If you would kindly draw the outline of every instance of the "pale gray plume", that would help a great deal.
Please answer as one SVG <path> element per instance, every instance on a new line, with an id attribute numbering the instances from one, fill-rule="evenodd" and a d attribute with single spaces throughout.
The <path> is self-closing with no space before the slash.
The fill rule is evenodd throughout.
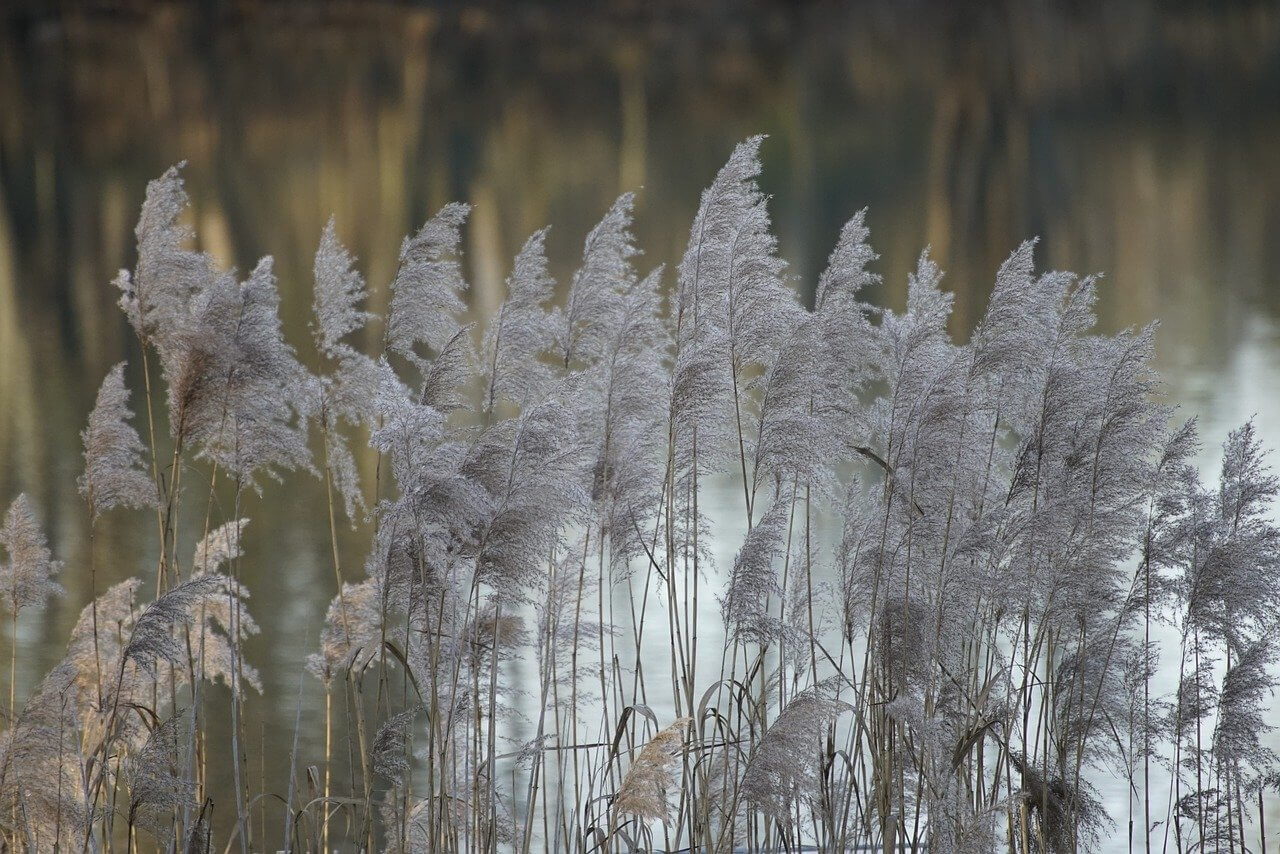
<path id="1" fill-rule="evenodd" d="M 1053 326 L 1068 278 L 1062 274 L 1048 274 L 1037 279 L 1034 274 L 1034 250 L 1038 241 L 1028 239 L 1001 264 L 984 314 L 971 337 L 975 373 L 988 375 L 1000 382 L 1020 386 L 1023 394 L 1033 393 L 1047 357 L 1046 343 L 1052 339 Z"/>
<path id="2" fill-rule="evenodd" d="M 752 466 L 750 474 L 753 496 L 761 487 L 774 483 L 798 483 L 811 489 L 816 499 L 834 496 L 840 489 L 834 468 L 847 453 L 838 438 L 846 410 L 833 413 L 827 408 L 828 374 L 831 368 L 819 318 L 807 315 L 780 343 L 780 348 L 760 383 L 759 411 L 755 431 L 746 438 L 746 451 Z"/>
<path id="3" fill-rule="evenodd" d="M 678 268 L 677 311 L 681 328 L 696 336 L 701 325 L 710 324 L 725 347 L 732 371 L 739 374 L 749 363 L 766 364 L 800 313 L 794 293 L 781 282 L 785 264 L 776 254 L 776 241 L 771 233 L 766 199 L 755 182 L 760 172 L 759 147 L 765 137 L 757 136 L 740 143 L 703 196 L 691 230 L 690 244 Z"/>
<path id="4" fill-rule="evenodd" d="M 89 503 L 91 515 L 95 519 L 102 513 L 115 507 L 147 508 L 157 506 L 158 500 L 155 486 L 146 470 L 143 454 L 144 446 L 136 431 L 129 422 L 133 414 L 127 407 L 129 394 L 123 378 L 125 364 L 121 362 L 114 366 L 105 377 L 98 393 L 95 406 L 90 414 L 88 424 L 80 435 L 84 448 L 85 469 L 78 481 L 79 490 Z"/>
<path id="5" fill-rule="evenodd" d="M 813 315 L 808 324 L 817 328 L 811 333 L 821 340 L 823 366 L 817 373 L 819 388 L 813 395 L 811 406 L 815 415 L 823 421 L 832 441 L 841 442 L 856 452 L 867 442 L 866 408 L 861 396 L 873 374 L 873 367 L 880 352 L 881 339 L 867 318 L 876 311 L 860 299 L 862 290 L 881 281 L 880 276 L 865 269 L 879 257 L 866 241 L 869 236 L 865 208 L 846 223 L 820 277 Z M 847 447 L 839 456 L 850 453 Z"/>
<path id="6" fill-rule="evenodd" d="M 786 264 L 776 255 L 776 242 L 771 233 L 766 199 L 755 182 L 760 171 L 758 152 L 763 137 L 754 137 L 739 144 L 710 187 L 704 191 L 690 234 L 690 243 L 678 268 L 674 318 L 676 326 L 676 353 L 673 366 L 671 417 L 676 430 L 676 461 L 684 476 L 692 476 L 693 446 L 696 435 L 700 470 L 715 470 L 725 458 L 734 425 L 742 421 L 750 369 L 769 365 L 803 312 L 793 292 L 781 279 Z"/>
<path id="7" fill-rule="evenodd" d="M 603 355 L 608 339 L 620 321 L 622 297 L 634 284 L 635 273 L 630 260 L 639 253 L 630 230 L 634 195 L 626 192 L 617 199 L 611 208 L 585 239 L 581 265 L 572 278 L 565 308 L 552 313 L 552 322 L 556 329 L 556 358 L 566 369 L 575 362 L 594 362 Z"/>
<path id="8" fill-rule="evenodd" d="M 448 340 L 430 362 L 424 366 L 420 398 L 422 402 L 442 412 L 448 412 L 468 407 L 470 403 L 467 387 L 473 379 L 476 358 L 472 338 L 473 325 L 469 324 L 459 328 L 452 338 Z"/>
<path id="9" fill-rule="evenodd" d="M 1280 480 L 1272 472 L 1257 434 L 1257 426 L 1251 420 L 1231 432 L 1223 446 L 1223 460 L 1220 480 L 1219 501 L 1223 516 L 1237 531 L 1242 523 L 1259 523 L 1267 517 L 1267 501 L 1280 491 Z"/>
<path id="10" fill-rule="evenodd" d="M 881 276 L 866 270 L 867 266 L 879 257 L 867 242 L 870 232 L 866 224 L 867 208 L 858 212 L 843 226 L 835 247 L 828 258 L 828 265 L 819 278 L 815 302 L 815 313 L 839 303 L 847 307 L 859 307 L 858 297 L 863 289 L 880 282 Z"/>
<path id="11" fill-rule="evenodd" d="M 1274 474 L 1258 436 L 1255 424 L 1250 421 L 1230 433 L 1223 447 L 1223 461 L 1216 498 L 1218 545 L 1206 560 L 1201 586 L 1218 599 L 1214 622 L 1221 626 L 1221 638 L 1238 653 L 1252 645 L 1251 637 L 1260 637 L 1274 631 L 1276 613 L 1280 606 L 1280 526 L 1273 521 L 1272 508 L 1280 487 L 1280 479 Z"/>
<path id="12" fill-rule="evenodd" d="M 322 409 L 320 418 L 321 422 L 325 456 L 324 461 L 332 486 L 342 498 L 344 511 L 353 526 L 366 506 L 357 463 L 346 438 L 339 431 L 337 425 L 329 421 L 327 412 Z"/>
<path id="13" fill-rule="evenodd" d="M 121 293 L 120 304 L 135 331 L 144 342 L 166 339 L 183 333 L 189 300 L 218 275 L 213 261 L 207 254 L 190 251 L 184 246 L 192 237 L 191 230 L 177 221 L 189 202 L 180 173 L 186 162 L 171 167 L 160 177 L 148 183 L 146 195 L 135 230 L 138 258 L 135 272 L 121 271 L 115 282 Z"/>
<path id="14" fill-rule="evenodd" d="M 392 296 L 387 321 L 387 347 L 394 352 L 411 356 L 416 345 L 423 344 L 437 353 L 458 330 L 457 316 L 466 308 L 461 297 L 467 286 L 458 261 L 461 228 L 470 211 L 470 206 L 451 202 L 429 219 L 413 237 L 406 237 L 400 250 L 399 269 L 391 286 Z"/>
<path id="15" fill-rule="evenodd" d="M 278 315 L 278 297 L 271 259 L 263 258 L 242 285 L 230 273 L 219 271 L 209 256 L 182 248 L 192 233 L 176 223 L 188 200 L 176 167 L 149 186 L 136 231 L 138 239 L 138 263 L 135 275 L 122 274 L 117 283 L 125 290 L 121 304 L 142 340 L 157 350 L 168 389 L 171 433 L 183 448 L 194 443 L 205 456 L 248 483 L 257 472 L 311 467 L 305 424 L 316 397 L 312 380 L 282 337 Z"/>
<path id="16" fill-rule="evenodd" d="M 364 280 L 354 268 L 354 259 L 337 239 L 334 218 L 330 217 L 325 227 L 314 261 L 314 317 L 312 328 L 318 349 L 328 357 L 336 357 L 343 348 L 342 339 L 363 327 L 373 315 L 360 309 L 359 305 L 367 296 Z"/>
<path id="17" fill-rule="evenodd" d="M 370 419 L 370 387 L 378 387 L 383 383 L 380 375 L 386 366 L 375 362 L 341 340 L 364 326 L 373 315 L 357 307 L 368 296 L 363 279 L 353 267 L 354 259 L 337 240 L 332 216 L 325 228 L 314 262 L 314 294 L 312 330 L 318 350 L 337 363 L 333 374 L 320 377 L 317 386 L 319 401 L 316 412 L 324 443 L 324 460 L 330 484 L 342 498 L 344 511 L 354 526 L 358 515 L 366 506 L 354 457 L 341 428 L 344 422 L 357 423 Z"/>
<path id="18" fill-rule="evenodd" d="M 914 683 L 918 687 L 930 674 L 936 662 L 937 649 L 932 648 L 934 642 L 931 610 L 919 598 L 911 600 L 901 595 L 894 594 L 886 598 L 877 615 L 877 634 L 874 649 L 876 661 L 894 684 L 904 689 Z"/>
<path id="19" fill-rule="evenodd" d="M 376 360 L 343 345 L 336 357 L 337 364 L 333 373 L 322 378 L 318 417 L 324 442 L 325 462 L 332 486 L 343 498 L 345 512 L 354 525 L 366 504 L 355 459 L 349 445 L 349 440 L 342 428 L 344 424 L 362 425 L 371 430 L 383 426 L 379 417 L 388 401 L 409 402 L 411 394 L 384 357 Z"/>
<path id="20" fill-rule="evenodd" d="M 0 594 L 12 615 L 29 606 L 42 607 L 51 597 L 62 593 L 62 587 L 52 579 L 61 569 L 61 562 L 53 560 L 45 536 L 36 519 L 30 502 L 25 494 L 19 494 L 9 507 L 0 526 L 0 544 L 8 558 L 0 563 Z"/>
<path id="21" fill-rule="evenodd" d="M 376 428 L 380 422 L 380 413 L 383 400 L 412 401 L 413 396 L 408 386 L 400 379 L 385 356 L 375 359 L 352 350 L 342 354 L 332 375 L 326 378 L 325 399 L 332 424 L 341 419 L 353 424 L 361 424 L 370 429 Z"/>
<path id="22" fill-rule="evenodd" d="M 926 251 L 920 255 L 915 272 L 909 276 L 907 310 L 904 314 L 885 311 L 877 330 L 878 363 L 874 373 L 886 383 L 886 392 L 872 407 L 869 416 L 868 446 L 858 451 L 882 466 L 894 519 L 903 514 L 927 517 L 928 499 L 916 485 L 911 474 L 928 466 L 936 457 L 932 450 L 945 445 L 950 435 L 935 434 L 941 427 L 954 428 L 952 390 L 959 360 L 946 328 L 954 298 L 940 289 L 942 273 Z M 882 459 L 871 448 L 882 448 L 887 456 Z"/>
<path id="23" fill-rule="evenodd" d="M 488 324 L 482 345 L 481 368 L 485 381 L 483 411 L 490 414 L 498 402 L 503 400 L 520 405 L 532 398 L 549 380 L 550 370 L 540 359 L 552 342 L 548 312 L 542 307 L 551 298 L 554 282 L 549 273 L 545 249 L 546 227 L 531 235 L 515 258 L 513 269 L 506 281 L 507 297 Z"/>
<path id="24" fill-rule="evenodd" d="M 572 422 L 564 405 L 553 395 L 531 406 L 517 418 L 495 424 L 477 440 L 461 470 L 464 475 L 484 487 L 489 496 L 484 518 L 476 534 L 473 554 L 478 576 L 503 591 L 514 592 L 536 578 L 547 555 L 558 542 L 564 525 L 580 517 L 590 500 L 583 487 L 585 468 L 579 439 L 572 433 Z"/>
<path id="25" fill-rule="evenodd" d="M 1275 771 L 1280 761 L 1275 751 L 1267 745 L 1267 735 L 1275 729 L 1267 709 L 1277 682 L 1271 671 L 1273 660 L 1273 645 L 1270 638 L 1264 636 L 1247 646 L 1231 664 L 1224 676 L 1218 702 L 1219 714 L 1213 736 L 1213 753 L 1238 783 L 1246 784 L 1250 773 L 1259 777 Z"/>
<path id="26" fill-rule="evenodd" d="M 370 446 L 389 457 L 392 473 L 403 489 L 408 489 L 417 482 L 426 468 L 434 464 L 436 450 L 445 433 L 445 415 L 433 407 L 415 402 L 408 396 L 406 388 L 388 385 L 382 388 L 374 401 L 376 414 L 381 424 L 370 432 Z"/>
<path id="27" fill-rule="evenodd" d="M 896 397 L 917 396 L 948 353 L 951 345 L 947 326 L 955 296 L 941 290 L 942 272 L 926 250 L 919 257 L 916 270 L 909 276 L 907 310 L 903 315 L 886 313 L 881 328 L 888 349 L 886 371 L 897 376 L 899 385 L 905 387 L 893 389 Z"/>
<path id="28" fill-rule="evenodd" d="M 583 564 L 583 541 L 565 545 L 564 556 L 557 560 L 553 568 L 534 582 L 530 597 L 535 603 L 537 643 L 535 649 L 541 691 L 563 716 L 579 713 L 602 702 L 597 665 L 593 668 L 583 662 L 595 658 L 603 633 L 612 633 L 612 628 L 602 627 L 600 616 L 593 606 L 599 583 Z"/>
<path id="29" fill-rule="evenodd" d="M 176 434 L 202 445 L 201 454 L 247 482 L 259 471 L 275 477 L 280 469 L 311 468 L 305 421 L 315 398 L 312 379 L 297 361 L 293 349 L 282 340 L 275 275 L 270 257 L 262 259 L 242 285 L 220 276 L 215 285 L 192 301 L 196 329 L 189 349 L 172 354 L 165 369 L 170 381 L 171 410 L 177 418 Z"/>
<path id="30" fill-rule="evenodd" d="M 71 633 L 64 662 L 74 668 L 79 693 L 78 708 L 87 717 L 96 715 L 100 670 L 104 680 L 119 671 L 120 659 L 128 629 L 133 618 L 137 592 L 143 583 L 138 579 L 131 578 L 118 583 L 99 596 L 95 603 L 84 606 Z M 95 605 L 97 629 L 96 645 L 94 635 Z"/>
<path id="31" fill-rule="evenodd" d="M 1055 769 L 1051 767 L 1047 776 L 1041 768 L 1018 753 L 1010 750 L 1010 762 L 1022 778 L 1022 789 L 1016 793 L 1019 801 L 1026 805 L 1030 826 L 1028 833 L 1045 840 L 1045 851 L 1054 854 L 1069 854 L 1082 848 L 1093 851 L 1100 840 L 1100 833 L 1111 821 L 1099 797 L 1087 781 L 1068 779 L 1055 774 Z"/>
<path id="32" fill-rule="evenodd" d="M 589 370 L 585 380 L 591 391 L 576 396 L 577 403 L 591 410 L 580 418 L 584 423 L 591 422 L 597 447 L 591 477 L 591 496 L 598 504 L 608 536 L 615 571 L 626 574 L 629 559 L 644 553 L 642 531 L 647 527 L 646 520 L 659 504 L 666 437 L 664 414 L 654 403 L 655 397 L 670 398 L 669 375 L 665 363 L 671 335 L 659 316 L 662 267 L 636 282 L 621 298 L 619 320 L 600 360 Z"/>

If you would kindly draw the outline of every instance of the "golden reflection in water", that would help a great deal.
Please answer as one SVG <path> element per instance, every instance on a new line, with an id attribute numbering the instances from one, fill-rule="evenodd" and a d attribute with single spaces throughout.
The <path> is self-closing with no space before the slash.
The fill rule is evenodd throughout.
<path id="1" fill-rule="evenodd" d="M 655 17 L 623 2 L 608 11 L 462 7 L 446 11 L 352 4 L 260 8 L 250 4 L 212 19 L 147 2 L 110 13 L 14 18 L 0 31 L 0 500 L 32 492 L 67 566 L 68 597 L 20 626 L 25 683 L 55 662 L 87 594 L 84 510 L 75 492 L 81 426 L 107 367 L 127 357 L 132 387 L 140 388 L 139 355 L 108 284 L 119 267 L 133 265 L 131 228 L 148 179 L 184 159 L 198 243 L 224 263 L 248 270 L 261 253 L 276 256 L 286 336 L 308 358 L 311 257 L 329 215 L 375 290 L 374 310 L 385 304 L 401 238 L 444 203 L 459 198 L 475 206 L 465 237 L 474 315 L 481 318 L 497 304 L 510 258 L 529 233 L 550 222 L 553 265 L 563 284 L 586 231 L 620 191 L 639 188 L 636 230 L 648 264 L 678 261 L 698 196 L 737 140 L 767 132 L 764 179 L 781 244 L 801 292 L 809 294 L 843 220 L 865 205 L 885 282 L 876 300 L 902 308 L 907 272 L 929 244 L 957 294 L 954 328 L 962 336 L 980 313 L 998 263 L 1025 237 L 1041 235 L 1040 265 L 1108 275 L 1099 310 L 1108 330 L 1162 318 L 1159 358 L 1173 397 L 1205 415 L 1209 443 L 1219 441 L 1230 420 L 1255 411 L 1272 446 L 1280 444 L 1280 413 L 1269 399 L 1277 377 L 1280 240 L 1280 10 L 1259 4 L 1169 11 L 1135 0 L 1062 10 L 1009 3 L 963 14 L 941 4 L 873 5 L 850 11 L 765 5 L 753 19 L 677 7 Z M 273 697 L 290 697 L 333 587 L 325 559 L 319 485 L 300 477 L 251 501 L 247 568 L 255 613 L 279 612 L 249 651 Z M 149 571 L 149 531 L 123 516 L 100 538 L 101 584 Z M 264 740 L 286 744 L 293 725 L 290 702 L 256 709 Z M 361 566 L 363 542 L 344 541 L 344 566 Z"/>

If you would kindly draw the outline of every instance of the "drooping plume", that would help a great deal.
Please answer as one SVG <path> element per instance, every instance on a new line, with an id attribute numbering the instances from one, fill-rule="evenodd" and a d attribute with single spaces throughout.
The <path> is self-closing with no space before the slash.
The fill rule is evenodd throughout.
<path id="1" fill-rule="evenodd" d="M 235 580 L 215 572 L 207 572 L 190 578 L 170 588 L 166 593 L 146 607 L 132 623 L 131 632 L 122 652 L 122 658 L 154 677 L 159 661 L 181 669 L 187 666 L 188 648 L 176 630 L 184 626 L 199 630 L 198 621 L 203 617 L 215 623 L 224 631 L 235 631 L 242 636 L 256 632 L 257 628 L 242 609 L 227 601 L 245 597 L 244 589 Z M 206 636 L 205 656 L 210 658 L 204 664 L 205 672 L 218 675 L 229 674 L 235 664 L 223 657 L 233 652 L 219 643 L 216 647 Z M 245 679 L 257 687 L 257 680 L 242 663 L 245 673 Z M 241 612 L 233 615 L 232 610 Z"/>
<path id="2" fill-rule="evenodd" d="M 155 726 L 141 751 L 126 764 L 125 769 L 129 784 L 129 800 L 127 818 L 130 824 L 141 826 L 160 839 L 171 833 L 172 811 L 190 807 L 195 800 L 196 786 L 182 771 L 182 760 L 186 736 L 183 732 L 183 725 L 190 717 L 182 714 L 175 714 L 166 721 Z"/>
<path id="3" fill-rule="evenodd" d="M 411 738 L 411 730 L 417 716 L 418 709 L 409 709 L 387 719 L 378 730 L 371 747 L 372 762 L 375 772 L 395 783 L 409 770 L 409 753 Z"/>

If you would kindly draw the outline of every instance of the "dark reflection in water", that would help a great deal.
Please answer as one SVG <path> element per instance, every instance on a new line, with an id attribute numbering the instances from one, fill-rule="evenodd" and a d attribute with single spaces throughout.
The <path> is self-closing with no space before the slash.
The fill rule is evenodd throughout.
<path id="1" fill-rule="evenodd" d="M 184 159 L 200 245 L 225 263 L 247 270 L 261 253 L 276 255 L 286 336 L 307 355 L 311 257 L 330 213 L 375 288 L 392 278 L 400 238 L 447 200 L 475 205 L 466 240 L 476 316 L 495 305 L 510 256 L 534 228 L 553 223 L 550 250 L 560 274 L 570 269 L 583 235 L 620 191 L 640 187 L 636 231 L 650 264 L 678 260 L 699 194 L 738 139 L 766 132 L 765 178 L 782 250 L 807 295 L 844 219 L 867 205 L 887 306 L 903 306 L 907 271 L 929 243 L 957 294 L 955 326 L 961 336 L 983 305 L 997 264 L 1026 236 L 1041 235 L 1041 265 L 1108 274 L 1100 311 L 1108 329 L 1163 319 L 1159 359 L 1173 398 L 1200 414 L 1210 443 L 1253 412 L 1271 445 L 1280 444 L 1280 408 L 1272 398 L 1280 372 L 1280 144 L 1280 8 L 1247 4 L 1166 7 L 1136 2 L 1004 5 L 961 12 L 933 3 L 875 4 L 848 11 L 822 6 L 714 5 L 695 11 L 679 4 L 591 6 L 413 9 L 361 4 L 243 5 L 210 17 L 148 3 L 55 18 L 15 13 L 0 32 L 0 501 L 26 489 L 41 508 L 66 569 L 67 597 L 19 626 L 24 685 L 60 658 L 67 633 L 87 599 L 85 515 L 73 488 L 80 464 L 78 434 L 106 368 L 138 353 L 107 282 L 133 259 L 131 228 L 147 180 Z M 258 740 L 267 789 L 283 791 L 298 674 L 333 590 L 321 485 L 298 477 L 247 500 L 246 570 L 263 633 L 250 649 L 272 701 L 250 703 L 250 742 Z M 103 583 L 154 571 L 146 520 L 122 515 L 104 535 Z M 305 683 L 303 734 L 320 732 L 319 687 Z M 344 566 L 359 568 L 365 543 L 358 534 L 344 540 Z M 322 752 L 307 738 L 303 765 Z"/>

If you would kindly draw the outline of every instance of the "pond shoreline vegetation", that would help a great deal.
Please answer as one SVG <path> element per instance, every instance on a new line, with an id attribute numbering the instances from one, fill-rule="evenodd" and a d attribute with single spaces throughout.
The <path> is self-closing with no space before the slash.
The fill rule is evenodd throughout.
<path id="1" fill-rule="evenodd" d="M 877 281 L 864 210 L 844 225 L 809 308 L 796 297 L 772 234 L 755 137 L 741 143 L 704 193 L 680 264 L 643 271 L 631 231 L 634 195 L 624 193 L 591 232 L 560 306 L 540 229 L 515 256 L 502 303 L 483 325 L 469 324 L 459 245 L 470 207 L 448 204 L 403 242 L 385 319 L 364 311 L 367 286 L 330 220 L 315 255 L 313 338 L 326 370 L 306 370 L 282 335 L 271 257 L 242 279 L 190 247 L 180 166 L 150 183 L 136 228 L 137 264 L 114 281 L 143 354 L 133 406 L 123 364 L 108 371 L 83 436 L 89 566 L 63 567 L 53 558 L 29 500 L 19 494 L 0 525 L 0 585 L 10 623 L 59 594 L 58 574 L 87 573 L 93 590 L 59 665 L 19 704 L 14 636 L 7 726 L 0 740 L 0 829 L 9 850 L 385 850 L 389 851 L 878 850 L 1077 852 L 1126 834 L 1132 851 L 1267 851 L 1265 812 L 1280 786 L 1280 760 L 1264 743 L 1276 675 L 1280 540 L 1272 509 L 1280 485 L 1249 423 L 1226 438 L 1217 484 L 1208 488 L 1191 462 L 1199 447 L 1194 419 L 1175 427 L 1150 364 L 1155 326 L 1103 336 L 1094 330 L 1095 279 L 1035 270 L 1030 240 L 1001 265 L 984 315 L 966 344 L 947 331 L 952 299 L 927 251 L 920 256 L 903 314 L 864 303 L 861 290 Z M 324 481 L 335 589 L 315 653 L 297 669 L 325 685 L 324 757 L 299 755 L 295 723 L 288 792 L 254 791 L 242 704 L 263 687 L 242 645 L 257 629 L 240 575 L 245 514 L 263 482 L 302 474 Z M 151 578 L 99 589 L 92 537 L 117 512 L 153 513 L 159 556 Z M 727 479 L 747 532 L 730 565 L 716 566 L 707 492 Z M 210 754 L 232 753 L 235 803 L 214 805 L 205 775 Z M 214 681 L 231 691 L 229 745 L 210 739 L 206 692 Z M 1119 775 L 1131 791 L 1127 812 L 1109 812 L 1090 780 L 1097 772 Z M 373 531 L 365 567 L 342 565 L 340 539 L 358 525 Z M 718 671 L 705 663 L 708 608 L 718 611 L 726 639 Z M 667 673 L 645 672 L 641 646 L 658 642 L 670 651 Z M 376 483 L 362 483 L 352 441 L 377 451 Z M 179 532 L 180 507 L 203 505 L 203 529 Z M 231 838 L 213 839 L 213 808 L 235 812 Z M 1151 690 L 1161 661 L 1179 673 L 1172 695 Z M 350 340 L 380 326 L 381 346 L 369 354 Z M 351 751 L 351 777 L 334 772 L 341 751 Z M 534 737 L 512 743 L 515 719 Z"/>

